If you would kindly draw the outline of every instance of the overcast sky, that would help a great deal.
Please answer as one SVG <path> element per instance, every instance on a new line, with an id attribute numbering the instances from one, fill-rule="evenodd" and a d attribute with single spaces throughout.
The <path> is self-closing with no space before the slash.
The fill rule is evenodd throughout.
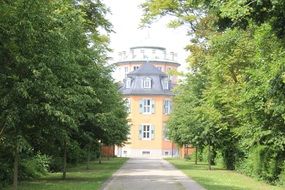
<path id="1" fill-rule="evenodd" d="M 178 60 L 182 65 L 182 69 L 184 70 L 186 66 L 185 60 L 188 53 L 183 49 L 189 42 L 189 38 L 186 34 L 186 30 L 182 28 L 178 29 L 171 29 L 166 26 L 168 18 L 163 19 L 153 24 L 150 29 L 138 29 L 140 21 L 142 14 L 142 10 L 138 6 L 145 0 L 102 0 L 111 10 L 112 14 L 107 16 L 113 25 L 115 33 L 111 34 L 111 47 L 115 53 L 120 51 L 127 50 L 132 46 L 145 45 L 146 39 L 150 44 L 148 45 L 155 45 L 162 46 L 167 48 L 168 52 L 173 51 L 178 54 Z"/>

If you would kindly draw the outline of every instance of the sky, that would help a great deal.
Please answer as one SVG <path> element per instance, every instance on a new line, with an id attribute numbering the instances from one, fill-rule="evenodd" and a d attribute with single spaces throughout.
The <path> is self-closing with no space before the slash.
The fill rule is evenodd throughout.
<path id="1" fill-rule="evenodd" d="M 150 43 L 149 45 L 154 45 L 161 46 L 166 48 L 168 52 L 174 51 L 177 55 L 177 61 L 181 64 L 181 68 L 178 70 L 185 70 L 186 66 L 185 60 L 188 53 L 183 49 L 190 41 L 188 36 L 186 35 L 187 31 L 183 28 L 173 29 L 167 27 L 167 23 L 170 18 L 163 18 L 157 22 L 153 23 L 149 29 L 139 29 L 140 21 L 141 17 L 143 13 L 139 6 L 144 0 L 102 0 L 106 5 L 106 6 L 110 8 L 111 12 L 107 17 L 112 24 L 115 32 L 110 35 L 111 44 L 110 45 L 114 52 L 115 53 L 122 51 L 127 50 L 131 47 L 135 46 L 144 45 L 146 41 Z"/>

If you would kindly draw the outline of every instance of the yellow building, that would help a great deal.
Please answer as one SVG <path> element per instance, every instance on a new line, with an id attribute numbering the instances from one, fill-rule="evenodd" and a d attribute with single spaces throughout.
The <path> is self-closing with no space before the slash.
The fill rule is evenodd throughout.
<path id="1" fill-rule="evenodd" d="M 117 147 L 115 153 L 118 156 L 134 157 L 149 156 L 153 157 L 170 156 L 178 156 L 178 151 L 176 147 L 167 137 L 167 132 L 166 123 L 172 108 L 172 99 L 173 95 L 172 90 L 176 82 L 176 77 L 170 77 L 167 73 L 171 70 L 176 70 L 179 65 L 178 63 L 174 61 L 175 55 L 173 52 L 167 54 L 166 49 L 161 47 L 145 46 L 131 48 L 129 52 L 121 52 L 120 56 L 120 60 L 115 63 L 117 67 L 117 72 L 121 74 L 122 84 L 120 91 L 126 99 L 128 110 L 129 111 L 130 129 L 129 141 L 122 147 Z"/>

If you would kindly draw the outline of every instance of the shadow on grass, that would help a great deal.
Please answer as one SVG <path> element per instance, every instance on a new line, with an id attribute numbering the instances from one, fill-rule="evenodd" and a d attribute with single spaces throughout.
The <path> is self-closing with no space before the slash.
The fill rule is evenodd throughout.
<path id="1" fill-rule="evenodd" d="M 85 177 L 76 176 L 72 176 L 65 178 L 67 179 L 63 179 L 60 177 L 50 177 L 42 179 L 32 181 L 36 183 L 47 182 L 52 182 L 50 183 L 54 182 L 58 183 L 62 182 L 63 183 L 69 182 L 67 183 L 74 182 L 78 183 L 81 182 L 86 182 L 101 181 L 107 178 L 105 177 L 109 175 L 100 174 L 102 175 L 98 176 L 92 176 L 88 177 L 84 176 Z"/>

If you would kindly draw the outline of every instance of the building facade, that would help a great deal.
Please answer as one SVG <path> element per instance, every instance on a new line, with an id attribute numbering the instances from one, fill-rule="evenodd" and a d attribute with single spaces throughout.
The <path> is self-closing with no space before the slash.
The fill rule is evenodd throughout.
<path id="1" fill-rule="evenodd" d="M 122 147 L 117 147 L 114 153 L 118 156 L 129 157 L 143 157 L 141 156 L 158 157 L 164 156 L 166 157 L 179 155 L 178 150 L 174 143 L 169 140 L 167 136 L 167 129 L 166 124 L 172 109 L 172 102 L 173 94 L 172 90 L 177 81 L 176 76 L 170 76 L 169 73 L 176 70 L 179 65 L 175 60 L 176 55 L 172 52 L 168 54 L 165 48 L 153 46 L 140 46 L 131 48 L 128 53 L 124 51 L 119 53 L 119 60 L 115 63 L 119 80 L 121 80 L 121 84 L 120 91 L 126 100 L 126 104 L 129 114 L 129 119 L 130 133 L 128 142 Z"/>

